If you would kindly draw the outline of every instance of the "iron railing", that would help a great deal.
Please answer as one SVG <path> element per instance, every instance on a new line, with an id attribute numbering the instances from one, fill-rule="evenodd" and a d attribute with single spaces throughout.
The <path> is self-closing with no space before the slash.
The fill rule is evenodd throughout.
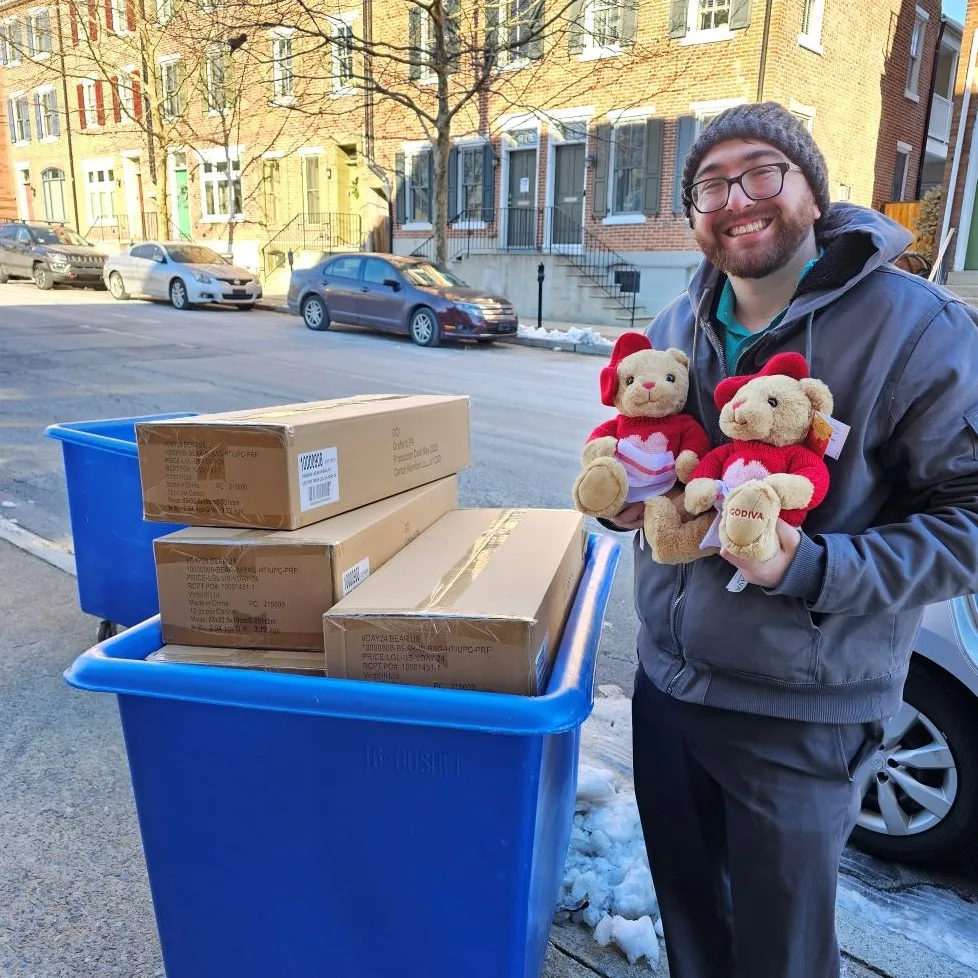
<path id="1" fill-rule="evenodd" d="M 120 215 L 113 217 L 99 217 L 87 230 L 82 237 L 90 241 L 106 241 L 110 240 L 121 241 L 129 240 L 129 225 L 127 216 Z"/>
<path id="2" fill-rule="evenodd" d="M 557 255 L 574 268 L 587 286 L 594 287 L 615 301 L 628 316 L 629 324 L 633 326 L 639 285 L 639 268 L 625 259 L 585 225 L 582 217 L 554 206 L 544 208 L 510 207 L 493 211 L 480 209 L 462 211 L 448 222 L 446 260 L 451 261 L 467 258 L 474 254 L 505 253 L 537 253 Z M 436 257 L 435 235 L 431 235 L 417 246 L 410 254 L 432 260 Z"/>
<path id="3" fill-rule="evenodd" d="M 340 213 L 300 213 L 274 232 L 262 250 L 264 275 L 269 275 L 288 262 L 288 252 L 313 251 L 329 254 L 345 250 L 360 251 L 362 247 L 362 218 L 360 214 Z"/>

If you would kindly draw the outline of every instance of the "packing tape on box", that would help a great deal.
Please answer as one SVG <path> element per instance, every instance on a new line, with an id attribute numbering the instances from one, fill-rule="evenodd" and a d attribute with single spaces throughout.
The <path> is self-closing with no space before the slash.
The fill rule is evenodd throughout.
<path id="1" fill-rule="evenodd" d="M 415 610 L 424 614 L 448 610 L 482 572 L 493 556 L 523 519 L 526 511 L 521 509 L 509 509 L 503 511 L 472 544 L 461 558 L 444 575 L 428 597 L 416 606 Z"/>
<path id="2" fill-rule="evenodd" d="M 348 407 L 394 400 L 400 400 L 413 395 L 406 394 L 388 394 L 384 395 L 360 395 L 328 401 L 312 402 L 295 406 L 285 410 L 262 410 L 252 413 L 243 414 L 232 418 L 214 420 L 212 416 L 200 416 L 211 420 L 205 420 L 205 424 L 234 425 L 248 425 L 287 420 L 309 414 L 321 413 Z M 201 419 L 192 417 L 188 419 L 175 419 L 177 424 L 185 422 L 192 424 Z"/>

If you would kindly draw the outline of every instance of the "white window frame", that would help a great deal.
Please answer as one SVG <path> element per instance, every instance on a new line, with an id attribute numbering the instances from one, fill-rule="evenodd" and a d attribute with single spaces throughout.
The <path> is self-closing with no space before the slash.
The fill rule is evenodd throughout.
<path id="1" fill-rule="evenodd" d="M 50 58 L 53 47 L 53 34 L 51 13 L 49 8 L 43 7 L 29 8 L 22 27 L 28 54 L 33 60 L 42 60 Z M 37 49 L 37 41 L 39 36 L 45 36 L 37 33 L 37 22 L 45 14 L 47 18 L 47 27 L 46 34 L 48 46 L 46 50 Z"/>
<path id="2" fill-rule="evenodd" d="M 16 109 L 13 114 L 19 131 L 10 133 L 11 144 L 16 147 L 29 145 L 31 140 L 26 134 L 30 131 L 30 120 L 31 106 L 27 94 L 22 91 L 10 93 L 7 97 L 8 104 L 14 104 L 23 107 L 23 119 L 18 119 Z"/>
<path id="3" fill-rule="evenodd" d="M 484 148 L 487 144 L 487 140 L 481 136 L 459 138 L 454 142 L 457 150 L 456 201 L 448 201 L 449 219 L 463 210 L 461 203 L 464 199 L 463 180 L 464 167 L 463 160 L 463 155 L 466 151 L 477 150 L 481 156 L 484 152 Z M 451 227 L 456 230 L 478 230 L 485 229 L 488 225 L 482 219 L 471 219 L 458 222 Z M 481 202 L 478 209 L 482 211 Z M 483 200 L 484 198 L 484 182 L 483 184 Z"/>
<path id="4" fill-rule="evenodd" d="M 215 116 L 226 113 L 229 109 L 228 74 L 230 63 L 223 49 L 219 47 L 215 47 L 208 50 L 205 55 L 204 75 L 205 93 L 208 114 Z M 222 105 L 214 106 L 212 99 L 214 84 L 214 74 L 213 67 L 216 62 L 220 63 L 223 72 L 222 83 Z"/>
<path id="5" fill-rule="evenodd" d="M 747 103 L 747 99 L 743 97 L 691 102 L 690 109 L 697 121 L 696 139 L 703 130 L 704 124 L 726 109 Z"/>
<path id="6" fill-rule="evenodd" d="M 51 132 L 50 121 L 50 117 L 52 113 L 57 116 L 58 112 L 56 88 L 52 85 L 44 85 L 37 88 L 34 92 L 40 97 L 41 105 L 41 109 L 40 113 L 42 126 L 42 131 L 37 134 L 39 140 L 45 142 L 52 142 L 57 141 L 58 137 Z M 49 112 L 48 108 L 45 104 L 45 98 L 52 95 L 54 99 L 53 109 Z"/>
<path id="7" fill-rule="evenodd" d="M 115 211 L 115 172 L 116 166 L 114 157 L 81 160 L 80 166 L 84 177 L 85 200 L 90 226 L 110 227 L 117 226 L 118 220 Z M 90 176 L 100 171 L 105 174 L 102 180 L 91 180 Z M 103 203 L 108 200 L 108 213 L 104 213 Z M 93 208 L 93 202 L 98 200 L 98 206 Z"/>
<path id="8" fill-rule="evenodd" d="M 156 0 L 157 21 L 159 25 L 164 26 L 172 20 L 175 10 L 175 0 Z"/>
<path id="9" fill-rule="evenodd" d="M 422 155 L 435 152 L 433 146 L 427 142 L 414 142 L 412 143 L 403 143 L 401 147 L 404 157 L 405 223 L 402 228 L 407 231 L 430 231 L 434 227 L 430 221 L 410 219 L 414 209 L 413 184 L 412 175 L 414 161 Z M 433 194 L 433 187 L 428 188 L 429 195 Z M 432 214 L 434 205 L 432 201 Z M 449 214 L 449 219 L 454 215 Z M 448 207 L 451 211 L 451 203 Z"/>
<path id="10" fill-rule="evenodd" d="M 96 80 L 91 78 L 80 79 L 79 85 L 81 85 L 83 94 L 83 101 L 85 113 L 85 131 L 99 128 L 96 93 Z"/>
<path id="11" fill-rule="evenodd" d="M 910 63 L 905 91 L 905 97 L 914 102 L 920 102 L 919 85 L 921 68 L 925 52 L 925 40 L 929 18 L 929 13 L 919 6 L 915 6 L 915 19 L 908 53 L 910 58 Z M 917 51 L 915 56 L 914 51 L 915 38 Z"/>
<path id="12" fill-rule="evenodd" d="M 243 146 L 229 146 L 226 151 L 224 147 L 194 151 L 198 158 L 200 191 L 201 223 L 226 223 L 231 220 L 244 221 L 244 198 L 241 171 L 241 158 Z M 233 183 L 237 183 L 238 194 L 241 204 L 241 211 L 234 214 L 207 214 L 207 190 L 210 185 L 214 186 L 214 199 L 216 204 L 219 197 L 219 187 L 221 183 L 228 183 L 228 201 L 229 211 L 234 202 Z M 207 165 L 215 167 L 220 164 L 229 164 L 229 171 L 222 175 L 216 169 L 211 173 L 205 173 Z"/>
<path id="13" fill-rule="evenodd" d="M 25 29 L 25 25 L 16 18 L 11 17 L 0 22 L 0 28 L 3 32 L 3 42 L 6 53 L 6 58 L 2 63 L 9 67 L 15 67 L 22 64 Z M 15 25 L 18 29 L 19 43 L 15 46 L 12 40 L 10 31 Z"/>
<path id="14" fill-rule="evenodd" d="M 42 208 L 46 220 L 57 221 L 67 221 L 67 201 L 66 196 L 67 176 L 65 167 L 55 163 L 43 167 L 40 174 Z M 53 184 L 60 184 L 61 198 L 61 218 L 54 217 L 49 211 L 54 209 L 48 207 L 49 200 L 48 187 Z M 58 172 L 62 175 L 59 180 L 45 180 L 43 175 L 53 171 Z"/>
<path id="15" fill-rule="evenodd" d="M 584 46 L 580 56 L 580 60 L 593 60 L 621 55 L 622 51 L 620 40 L 624 19 L 624 6 L 621 0 L 584 0 L 582 11 L 583 36 Z M 610 43 L 597 43 L 596 37 L 595 22 L 597 12 L 595 8 L 596 4 L 600 4 L 603 10 L 616 10 L 618 17 L 618 40 Z M 521 63 L 526 63 L 524 58 Z"/>
<path id="16" fill-rule="evenodd" d="M 349 52 L 351 79 L 345 85 L 341 80 L 341 56 L 339 50 L 339 39 L 342 32 L 349 31 L 351 36 L 354 23 L 357 17 L 357 13 L 349 13 L 329 18 L 332 39 L 331 52 L 331 67 L 330 71 L 331 93 L 334 97 L 342 97 L 355 94 L 355 87 L 352 83 L 354 51 L 351 43 Z"/>
<path id="17" fill-rule="evenodd" d="M 714 2 L 714 0 L 689 0 L 688 9 L 687 32 L 681 41 L 681 45 L 689 45 L 727 41 L 735 37 L 729 25 L 729 18 L 732 11 L 732 0 L 718 0 L 718 2 L 727 2 L 728 23 L 718 28 L 701 29 L 699 25 L 701 13 L 701 2 Z"/>
<path id="18" fill-rule="evenodd" d="M 272 102 L 277 105 L 287 106 L 295 104 L 295 77 L 293 65 L 295 54 L 292 42 L 295 31 L 292 29 L 280 28 L 271 32 L 272 91 Z M 278 92 L 286 76 L 288 80 L 288 92 Z M 288 42 L 288 54 L 284 55 L 280 50 L 280 45 Z M 286 59 L 288 61 L 287 72 L 284 68 Z"/>
<path id="19" fill-rule="evenodd" d="M 613 128 L 612 138 L 608 150 L 608 181 L 606 208 L 606 215 L 601 222 L 605 225 L 622 225 L 647 223 L 644 211 L 644 184 L 648 158 L 648 147 L 646 143 L 643 164 L 643 193 L 642 208 L 639 212 L 631 211 L 618 212 L 614 211 L 616 161 L 619 127 L 627 125 L 640 125 L 644 127 L 655 114 L 654 107 L 612 111 L 605 113 Z"/>
<path id="20" fill-rule="evenodd" d="M 116 89 L 120 107 L 121 120 L 119 124 L 126 124 L 135 121 L 135 102 L 134 79 L 135 67 L 131 64 L 118 70 L 116 78 Z"/>
<path id="21" fill-rule="evenodd" d="M 807 131 L 812 134 L 816 112 L 815 106 L 805 105 L 789 99 L 788 110 L 800 120 L 806 127 Z"/>
<path id="22" fill-rule="evenodd" d="M 158 64 L 160 71 L 160 92 L 163 118 L 169 121 L 180 117 L 181 112 L 170 112 L 173 107 L 172 101 L 175 97 L 177 101 L 176 108 L 181 109 L 185 108 L 181 103 L 181 94 L 178 78 L 176 88 L 171 91 L 167 84 L 167 69 L 178 66 L 181 60 L 179 55 L 160 57 Z"/>
<path id="23" fill-rule="evenodd" d="M 912 145 L 902 141 L 897 141 L 896 146 L 896 156 L 904 155 L 905 159 L 905 163 L 902 184 L 900 190 L 899 200 L 903 201 L 905 197 L 907 181 L 909 173 L 909 165 L 911 156 L 913 149 Z"/>
<path id="24" fill-rule="evenodd" d="M 804 21 L 802 25 L 802 31 L 798 34 L 797 43 L 802 47 L 819 55 L 823 54 L 822 37 L 823 29 L 825 0 L 803 0 L 810 5 L 808 30 L 804 31 Z"/>
<path id="25" fill-rule="evenodd" d="M 111 4 L 112 18 L 112 25 L 105 25 L 116 34 L 121 35 L 128 34 L 127 0 L 112 0 Z"/>

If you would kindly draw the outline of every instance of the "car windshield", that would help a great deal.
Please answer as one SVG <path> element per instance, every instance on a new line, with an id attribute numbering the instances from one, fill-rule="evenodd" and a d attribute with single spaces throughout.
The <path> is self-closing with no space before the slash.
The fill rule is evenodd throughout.
<path id="1" fill-rule="evenodd" d="M 464 282 L 442 267 L 429 263 L 418 263 L 401 266 L 401 272 L 412 284 L 420 286 L 466 286 Z"/>
<path id="2" fill-rule="evenodd" d="M 224 258 L 209 248 L 195 245 L 181 245 L 169 248 L 167 250 L 171 260 L 178 263 L 197 264 L 227 264 Z"/>
<path id="3" fill-rule="evenodd" d="M 38 243 L 48 245 L 66 244 L 71 246 L 90 247 L 90 243 L 69 229 L 61 227 L 44 228 L 32 227 L 32 232 Z"/>

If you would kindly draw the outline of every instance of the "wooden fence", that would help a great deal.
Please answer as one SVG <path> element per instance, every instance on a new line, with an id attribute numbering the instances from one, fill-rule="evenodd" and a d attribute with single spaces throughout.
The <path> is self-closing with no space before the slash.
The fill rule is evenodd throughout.
<path id="1" fill-rule="evenodd" d="M 884 214 L 914 233 L 914 225 L 920 213 L 922 202 L 918 200 L 914 201 L 888 202 L 884 206 Z M 911 250 L 915 250 L 917 246 L 916 237 L 914 242 L 911 246 Z"/>

